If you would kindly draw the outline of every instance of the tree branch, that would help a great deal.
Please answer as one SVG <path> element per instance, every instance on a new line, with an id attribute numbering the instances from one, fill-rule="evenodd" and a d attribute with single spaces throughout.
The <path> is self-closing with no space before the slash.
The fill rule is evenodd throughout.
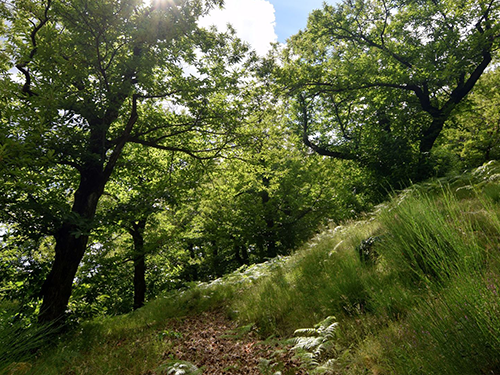
<path id="1" fill-rule="evenodd" d="M 301 106 L 302 112 L 302 135 L 303 143 L 317 153 L 324 156 L 327 156 L 339 159 L 350 160 L 357 160 L 356 156 L 350 153 L 339 151 L 333 151 L 317 145 L 310 141 L 308 134 L 309 122 L 309 116 L 307 110 L 307 105 L 303 96 L 299 94 L 299 102 Z"/>
<path id="2" fill-rule="evenodd" d="M 29 55 L 29 57 L 26 61 L 22 61 L 16 64 L 16 68 L 25 76 L 25 82 L 22 88 L 22 92 L 30 96 L 36 96 L 37 94 L 31 90 L 31 76 L 28 69 L 26 68 L 28 64 L 34 57 L 38 49 L 37 45 L 36 36 L 39 31 L 49 20 L 48 15 L 49 10 L 51 6 L 51 0 L 48 0 L 44 12 L 44 16 L 38 25 L 34 25 L 34 28 L 30 34 L 30 38 L 32 46 L 33 47 Z"/>
<path id="3" fill-rule="evenodd" d="M 133 128 L 138 119 L 137 106 L 137 95 L 134 94 L 132 97 L 132 109 L 127 123 L 121 137 L 119 139 L 104 169 L 103 173 L 105 181 L 110 177 L 113 170 L 119 158 L 124 147 L 127 142 Z"/>

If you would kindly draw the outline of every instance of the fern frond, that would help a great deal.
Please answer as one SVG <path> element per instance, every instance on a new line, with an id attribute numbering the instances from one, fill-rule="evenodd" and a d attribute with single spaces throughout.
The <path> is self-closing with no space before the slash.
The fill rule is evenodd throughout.
<path id="1" fill-rule="evenodd" d="M 298 329 L 294 331 L 294 335 L 297 336 L 299 335 L 303 337 L 304 336 L 318 336 L 319 334 L 318 330 L 314 328 L 305 328 L 301 329 Z"/>
<path id="2" fill-rule="evenodd" d="M 301 359 L 308 367 L 312 368 L 314 373 L 323 373 L 330 370 L 336 360 L 332 358 L 328 359 L 324 364 L 320 363 L 325 359 L 329 357 L 336 356 L 335 344 L 336 332 L 338 325 L 334 316 L 330 316 L 314 326 L 316 328 L 309 328 L 299 329 L 295 331 L 295 335 L 300 336 L 293 339 L 292 342 L 294 345 L 293 350 L 297 351 L 297 357 Z"/>
<path id="3" fill-rule="evenodd" d="M 320 337 L 299 337 L 295 339 L 295 345 L 292 349 L 301 349 L 310 350 L 315 348 L 322 343 L 322 338 Z"/>
<path id="4" fill-rule="evenodd" d="M 329 326 L 334 323 L 336 323 L 336 317 L 334 316 L 329 316 L 314 326 L 316 327 L 314 328 L 320 328 L 324 329 L 324 328 Z"/>
<path id="5" fill-rule="evenodd" d="M 169 361 L 168 363 L 161 366 L 157 369 L 161 371 L 166 370 L 166 375 L 201 375 L 203 370 L 198 368 L 197 366 L 191 363 L 186 361 L 175 360 L 173 361 Z"/>
<path id="6" fill-rule="evenodd" d="M 334 349 L 334 343 L 331 341 L 325 341 L 318 345 L 318 346 L 315 351 L 315 355 L 319 357 L 323 355 L 325 353 L 330 352 L 333 347 Z"/>
<path id="7" fill-rule="evenodd" d="M 325 338 L 332 339 L 334 338 L 336 329 L 338 325 L 338 323 L 336 322 L 331 324 L 327 327 L 326 327 L 322 333 L 322 334 Z"/>
<path id="8" fill-rule="evenodd" d="M 334 369 L 334 367 L 336 367 L 338 361 L 336 361 L 338 360 L 333 358 L 328 360 L 321 366 L 325 369 Z"/>
<path id="9" fill-rule="evenodd" d="M 315 373 L 319 373 L 322 374 L 326 373 L 331 374 L 332 372 L 333 371 L 337 369 L 337 362 L 335 359 L 331 359 L 327 361 L 319 366 L 315 369 Z"/>

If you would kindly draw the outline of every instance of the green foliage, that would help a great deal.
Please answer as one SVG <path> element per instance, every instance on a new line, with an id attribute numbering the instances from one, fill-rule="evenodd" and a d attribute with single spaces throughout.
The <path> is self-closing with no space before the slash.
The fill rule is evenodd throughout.
<path id="1" fill-rule="evenodd" d="M 244 265 L 260 262 L 278 255 L 287 255 L 314 234 L 319 226 L 333 220 L 338 221 L 349 218 L 370 207 L 372 201 L 379 196 L 372 190 L 374 182 L 352 163 L 326 159 L 316 155 L 310 155 L 295 147 L 296 136 L 280 126 L 283 116 L 279 107 L 267 112 L 263 120 L 255 124 L 255 143 L 240 151 L 241 159 L 230 158 L 212 164 L 207 181 L 199 186 L 195 193 L 199 199 L 191 199 L 192 220 L 186 222 L 184 236 L 184 249 L 189 249 L 189 265 L 184 276 L 194 279 L 213 279 Z"/>
<path id="2" fill-rule="evenodd" d="M 110 244 L 93 243 L 82 262 L 77 275 L 77 279 L 74 284 L 72 297 L 69 304 L 73 321 L 81 321 L 98 316 L 123 314 L 131 311 L 133 302 L 133 267 L 131 263 L 124 261 L 124 256 L 113 247 L 118 245 L 118 240 Z"/>
<path id="3" fill-rule="evenodd" d="M 486 0 L 472 2 L 430 1 L 409 2 L 405 1 L 347 0 L 335 5 L 326 4 L 309 15 L 307 28 L 292 37 L 281 56 L 282 61 L 271 69 L 282 90 L 291 102 L 292 126 L 303 138 L 305 144 L 319 154 L 342 159 L 357 160 L 393 186 L 408 184 L 409 180 L 420 181 L 435 171 L 428 157 L 436 140 L 458 103 L 463 101 L 492 60 L 498 46 L 499 14 L 499 5 Z"/>
<path id="4" fill-rule="evenodd" d="M 312 371 L 313 374 L 322 373 L 333 369 L 333 365 L 337 354 L 335 348 L 336 331 L 338 324 L 333 316 L 331 316 L 317 324 L 313 328 L 307 328 L 299 329 L 294 332 L 295 337 L 293 340 L 294 346 L 292 349 L 298 352 L 298 355 Z"/>
<path id="5" fill-rule="evenodd" d="M 40 348 L 50 346 L 50 340 L 54 337 L 56 330 L 52 327 L 46 325 L 40 326 L 33 323 L 28 323 L 24 320 L 20 318 L 16 311 L 19 308 L 15 304 L 7 302 L 0 302 L 0 373 L 16 373 L 16 368 L 20 371 L 29 369 L 32 366 L 28 363 L 35 358 L 37 352 Z"/>
<path id="6" fill-rule="evenodd" d="M 23 321 L 26 324 L 34 323 L 34 314 L 38 311 L 39 305 L 39 292 L 43 281 L 49 271 L 50 263 L 53 259 L 51 252 L 53 244 L 51 238 L 41 239 L 39 241 L 31 240 L 11 230 L 7 227 L 4 232 L 0 244 L 0 303 L 17 304 L 18 308 L 13 313 L 16 319 Z"/>
<path id="7" fill-rule="evenodd" d="M 439 144 L 439 148 L 453 154 L 457 157 L 459 164 L 465 168 L 474 168 L 490 160 L 498 159 L 500 155 L 499 145 L 500 129 L 500 98 L 497 88 L 500 84 L 500 71 L 497 67 L 483 75 L 471 94 L 469 98 L 458 110 L 454 117 L 450 127 L 446 129 L 441 138 Z"/>

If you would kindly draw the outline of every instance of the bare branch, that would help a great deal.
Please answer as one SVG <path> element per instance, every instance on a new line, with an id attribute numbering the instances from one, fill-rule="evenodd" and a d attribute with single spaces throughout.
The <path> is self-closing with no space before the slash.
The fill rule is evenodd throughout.
<path id="1" fill-rule="evenodd" d="M 330 150 L 315 144 L 311 142 L 308 135 L 309 127 L 309 115 L 307 111 L 307 105 L 302 95 L 299 95 L 299 101 L 301 105 L 302 113 L 302 127 L 303 143 L 317 153 L 324 156 L 327 156 L 339 159 L 350 160 L 356 160 L 357 158 L 353 154 L 340 151 L 336 151 Z"/>
<path id="2" fill-rule="evenodd" d="M 30 21 L 34 27 L 30 35 L 32 47 L 29 57 L 26 61 L 22 61 L 16 64 L 16 68 L 25 76 L 25 82 L 22 88 L 22 92 L 29 96 L 33 96 L 38 95 L 31 90 L 31 76 L 28 69 L 26 68 L 28 64 L 34 57 L 38 49 L 37 45 L 36 36 L 39 31 L 49 20 L 48 13 L 51 6 L 51 0 L 48 0 L 44 11 L 44 15 L 43 19 L 41 19 L 39 24 L 37 25 Z"/>

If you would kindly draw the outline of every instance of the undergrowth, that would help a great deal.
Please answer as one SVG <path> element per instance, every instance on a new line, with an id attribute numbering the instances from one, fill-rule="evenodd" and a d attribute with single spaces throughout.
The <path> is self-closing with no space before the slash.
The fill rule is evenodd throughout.
<path id="1" fill-rule="evenodd" d="M 222 307 L 243 326 L 254 327 L 262 337 L 290 338 L 296 332 L 299 338 L 294 342 L 298 357 L 311 360 L 302 362 L 309 373 L 362 374 L 500 374 L 500 217 L 499 165 L 491 162 L 470 174 L 422 184 L 408 189 L 361 220 L 325 230 L 292 256 L 245 268 L 211 283 L 196 284 L 185 290 L 171 293 L 126 316 L 96 320 L 85 324 L 62 340 L 58 347 L 40 352 L 37 361 L 28 361 L 29 373 L 120 374 L 163 373 L 175 358 L 162 358 L 158 332 L 168 332 L 168 319 Z"/>

